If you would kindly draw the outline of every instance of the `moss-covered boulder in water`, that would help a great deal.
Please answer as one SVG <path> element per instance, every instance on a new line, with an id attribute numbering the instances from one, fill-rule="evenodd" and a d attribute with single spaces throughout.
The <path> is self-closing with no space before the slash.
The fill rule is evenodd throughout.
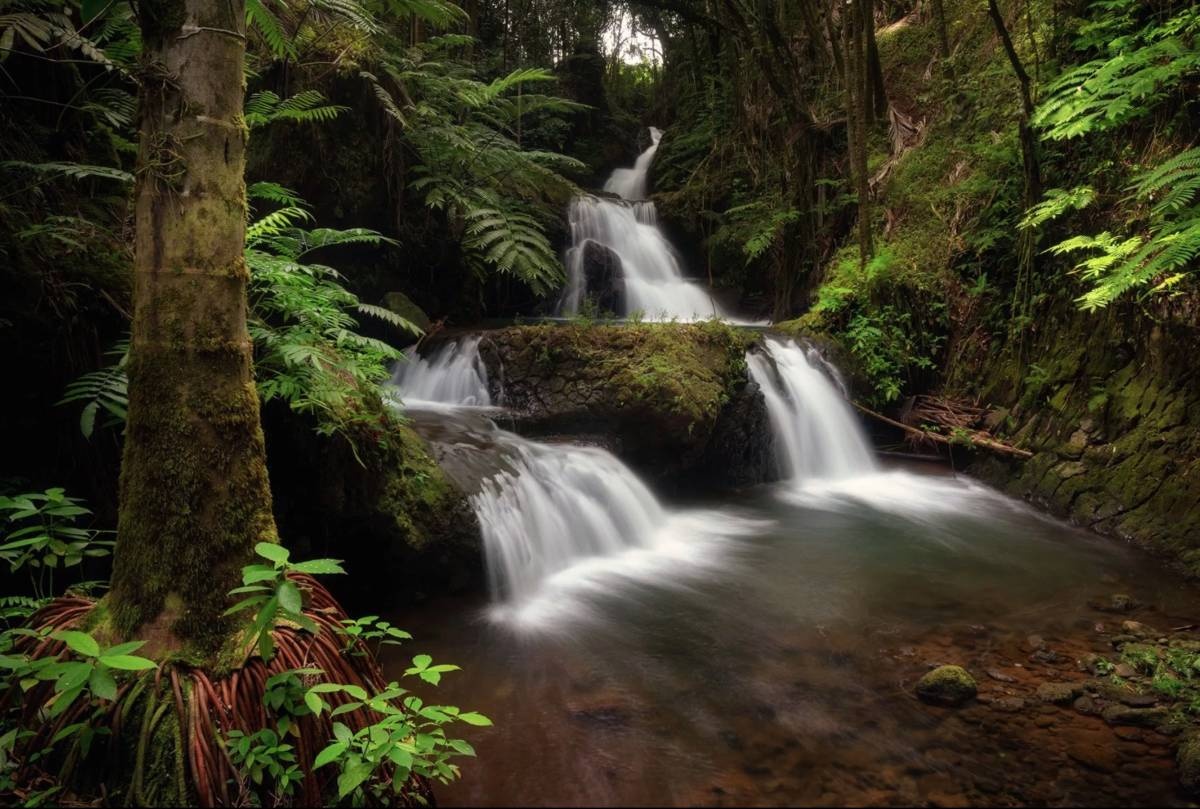
<path id="1" fill-rule="evenodd" d="M 724 485 L 757 482 L 765 478 L 771 431 L 766 429 L 765 402 L 746 374 L 745 353 L 758 336 L 717 322 L 687 324 L 668 323 L 621 325 L 582 324 L 518 326 L 487 332 L 480 344 L 495 399 L 512 411 L 516 430 L 531 435 L 567 434 L 598 437 L 618 455 L 646 475 L 663 480 L 688 480 Z"/>
<path id="2" fill-rule="evenodd" d="M 962 667 L 955 665 L 943 665 L 924 675 L 917 684 L 916 691 L 919 698 L 929 703 L 947 706 L 955 706 L 960 705 L 974 698 L 977 692 L 976 680 Z"/>
<path id="3" fill-rule="evenodd" d="M 354 592 L 342 592 L 336 579 L 328 582 L 353 611 L 356 597 L 377 608 L 387 603 L 419 600 L 440 592 L 469 590 L 483 584 L 482 543 L 478 523 L 463 493 L 444 475 L 415 431 L 389 416 L 384 421 L 386 435 L 361 435 L 352 443 L 341 435 L 318 435 L 310 420 L 295 415 L 283 407 L 269 406 L 264 411 L 270 476 L 280 534 L 295 558 L 328 557 L 344 559 L 355 584 Z"/>

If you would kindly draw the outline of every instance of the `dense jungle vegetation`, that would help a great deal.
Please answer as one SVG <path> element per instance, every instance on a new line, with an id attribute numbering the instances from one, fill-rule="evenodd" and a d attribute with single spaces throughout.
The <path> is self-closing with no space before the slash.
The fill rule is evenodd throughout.
<path id="1" fill-rule="evenodd" d="M 437 687 L 459 669 L 421 652 L 421 626 L 398 623 L 393 609 L 482 591 L 485 565 L 471 495 L 392 400 L 387 384 L 405 351 L 489 322 L 516 322 L 484 357 L 494 378 L 507 374 L 510 401 L 548 409 L 539 434 L 608 433 L 638 472 L 676 490 L 762 482 L 716 458 L 752 459 L 751 427 L 735 427 L 755 333 L 719 323 L 661 324 L 619 318 L 597 300 L 553 330 L 527 323 L 553 314 L 568 279 L 569 204 L 650 147 L 648 126 L 663 130 L 648 177 L 658 223 L 696 283 L 749 319 L 825 347 L 843 369 L 863 420 L 969 463 L 972 474 L 1055 515 L 1145 548 L 1188 577 L 1200 569 L 1200 6 L 1173 0 L 0 0 L 0 349 L 8 377 L 0 407 L 0 546 L 6 595 L 0 598 L 0 801 L 7 805 L 425 805 L 476 765 L 474 739 L 505 732 L 484 707 L 440 705 Z M 1200 649 L 1124 662 L 1199 710 Z M 1200 742 L 1178 729 L 1170 745 L 1187 787 L 1200 787 Z"/>

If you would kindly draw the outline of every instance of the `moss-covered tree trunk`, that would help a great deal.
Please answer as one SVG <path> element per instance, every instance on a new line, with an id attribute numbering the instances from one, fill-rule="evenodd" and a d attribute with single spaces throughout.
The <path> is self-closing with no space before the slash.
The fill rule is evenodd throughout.
<path id="1" fill-rule="evenodd" d="M 240 584 L 239 570 L 252 556 L 255 542 L 276 538 L 247 324 L 247 269 L 243 259 L 246 211 L 243 172 L 247 131 L 243 121 L 244 0 L 155 0 L 137 5 L 144 46 L 140 99 L 140 139 L 137 175 L 134 310 L 129 368 L 129 409 L 121 478 L 120 509 L 111 601 L 113 622 L 118 633 L 148 638 L 154 651 L 185 648 L 208 660 L 228 639 L 226 591 Z"/>

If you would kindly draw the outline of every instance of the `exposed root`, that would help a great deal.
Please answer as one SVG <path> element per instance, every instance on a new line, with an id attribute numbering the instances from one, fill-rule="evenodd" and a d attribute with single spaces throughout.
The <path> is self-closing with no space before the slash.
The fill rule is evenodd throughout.
<path id="1" fill-rule="evenodd" d="M 222 739 L 233 729 L 250 735 L 275 724 L 263 701 L 267 679 L 292 669 L 315 668 L 324 672 L 310 680 L 358 685 L 370 691 L 381 691 L 386 685 L 375 656 L 358 640 L 349 645 L 339 623 L 347 616 L 331 594 L 309 576 L 294 576 L 306 596 L 305 614 L 321 627 L 316 636 L 289 626 L 277 626 L 273 633 L 277 652 L 268 664 L 256 655 L 225 676 L 213 679 L 205 670 L 171 661 L 121 686 L 115 701 L 106 704 L 98 719 L 89 700 L 81 699 L 53 720 L 44 722 L 42 709 L 53 694 L 53 682 L 41 683 L 23 694 L 14 688 L 4 696 L 0 709 L 21 700 L 21 726 L 34 732 L 19 745 L 16 758 L 23 762 L 14 779 L 25 789 L 44 782 L 60 783 L 79 796 L 97 792 L 87 777 L 77 739 L 69 750 L 31 763 L 30 753 L 48 748 L 57 733 L 75 723 L 92 721 L 95 728 L 108 728 L 107 742 L 96 741 L 88 761 L 104 761 L 101 744 L 107 747 L 107 763 L 93 768 L 92 781 L 100 773 L 111 789 L 119 779 L 123 794 L 111 796 L 129 805 L 157 805 L 167 802 L 207 807 L 245 805 L 249 794 L 242 775 L 232 762 Z M 286 804 L 318 807 L 335 793 L 336 767 L 312 770 L 314 757 L 334 738 L 329 711 L 316 716 L 308 714 L 295 721 L 296 734 L 286 740 L 293 745 L 304 776 Z M 31 618 L 31 626 L 55 631 L 80 625 L 96 603 L 76 596 L 56 600 Z M 30 654 L 38 658 L 66 658 L 66 644 L 47 637 L 31 640 Z M 434 804 L 428 781 L 412 775 L 406 795 L 410 803 Z M 152 747 L 172 746 L 173 774 L 151 768 Z M 361 708 L 336 718 L 355 731 L 373 723 L 370 712 Z M 336 693 L 323 695 L 334 707 L 352 700 L 347 695 Z"/>

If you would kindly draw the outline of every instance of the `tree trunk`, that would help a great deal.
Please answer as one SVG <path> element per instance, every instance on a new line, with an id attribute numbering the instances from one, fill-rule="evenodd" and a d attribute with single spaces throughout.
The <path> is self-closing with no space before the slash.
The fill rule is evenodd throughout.
<path id="1" fill-rule="evenodd" d="M 210 661 L 230 637 L 227 591 L 240 584 L 240 569 L 252 558 L 255 542 L 276 540 L 247 322 L 247 268 L 243 259 L 246 209 L 243 175 L 247 131 L 243 119 L 244 0 L 159 0 L 138 5 L 144 47 L 140 97 L 140 141 L 137 165 L 134 309 L 129 367 L 129 401 L 111 603 L 114 628 L 120 635 L 147 638 L 151 654 L 182 648 Z"/>
<path id="2" fill-rule="evenodd" d="M 846 54 L 846 103 L 848 142 L 848 161 L 854 189 L 858 198 L 858 225 L 857 229 L 861 264 L 865 265 L 873 251 L 870 226 L 869 189 L 867 174 L 867 124 L 871 101 L 869 76 L 866 63 L 865 35 L 861 0 L 848 0 L 843 26 L 843 41 Z"/>
<path id="3" fill-rule="evenodd" d="M 888 105 L 885 82 L 875 34 L 875 0 L 859 0 L 866 59 L 869 79 L 869 91 L 868 122 L 871 126 L 877 121 L 886 118 Z"/>
<path id="4" fill-rule="evenodd" d="M 949 70 L 948 61 L 951 55 L 948 32 L 943 0 L 931 0 L 933 19 L 938 39 L 939 56 L 942 60 L 946 70 Z"/>

